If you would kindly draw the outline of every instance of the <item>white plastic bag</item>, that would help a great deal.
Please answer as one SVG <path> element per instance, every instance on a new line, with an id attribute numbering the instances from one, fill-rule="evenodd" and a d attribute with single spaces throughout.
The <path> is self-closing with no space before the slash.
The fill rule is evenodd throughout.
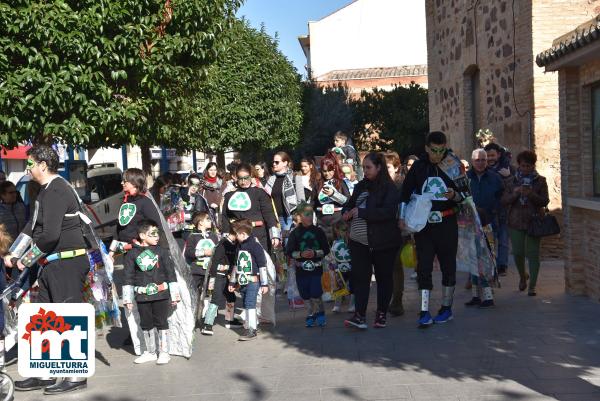
<path id="1" fill-rule="evenodd" d="M 427 224 L 432 205 L 432 194 L 427 193 L 422 195 L 416 194 L 412 194 L 411 199 L 406 208 L 405 219 L 406 231 L 410 233 L 415 233 L 421 231 Z"/>

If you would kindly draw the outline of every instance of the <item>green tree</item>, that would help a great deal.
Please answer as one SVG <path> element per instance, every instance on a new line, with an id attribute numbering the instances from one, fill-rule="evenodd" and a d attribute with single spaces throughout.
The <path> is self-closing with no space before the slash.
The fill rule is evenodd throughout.
<path id="1" fill-rule="evenodd" d="M 240 4 L 239 0 L 14 0 L 9 3 L 0 3 L 0 143 L 13 146 L 22 141 L 45 142 L 57 141 L 73 145 L 108 146 L 126 143 L 148 145 L 160 144 L 168 145 L 181 144 L 178 116 L 187 93 L 182 89 L 201 79 L 207 68 L 216 58 L 222 47 L 217 46 L 218 37 L 231 21 Z"/>
<path id="2" fill-rule="evenodd" d="M 394 150 L 403 155 L 419 151 L 423 148 L 426 134 L 429 130 L 428 109 L 428 97 L 427 90 L 417 84 L 413 83 L 408 86 L 396 86 L 391 92 L 376 88 L 372 92 L 363 91 L 360 98 L 354 104 L 354 129 L 358 136 L 358 146 L 362 149 Z"/>
<path id="3" fill-rule="evenodd" d="M 251 158 L 269 149 L 293 146 L 298 140 L 302 119 L 300 78 L 292 64 L 277 48 L 277 38 L 271 38 L 263 29 L 257 30 L 249 26 L 246 20 L 236 20 L 224 34 L 220 42 L 227 50 L 221 53 L 217 60 L 208 70 L 206 80 L 200 82 L 191 101 L 186 104 L 183 112 L 188 136 L 193 142 L 191 146 L 198 149 L 222 152 L 231 148 L 241 151 L 244 158 Z"/>
<path id="4" fill-rule="evenodd" d="M 341 84 L 334 86 L 321 87 L 311 82 L 305 82 L 304 87 L 303 102 L 304 122 L 302 130 L 302 139 L 295 153 L 296 158 L 307 155 L 323 155 L 333 146 L 333 135 L 340 130 L 352 136 L 353 130 L 353 105 L 351 101 L 348 88 Z"/>

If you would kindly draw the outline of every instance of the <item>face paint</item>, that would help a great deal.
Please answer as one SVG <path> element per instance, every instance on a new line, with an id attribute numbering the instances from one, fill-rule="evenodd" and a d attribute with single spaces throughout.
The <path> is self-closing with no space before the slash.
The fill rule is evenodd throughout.
<path id="1" fill-rule="evenodd" d="M 159 230 L 157 228 L 153 228 L 149 230 L 146 235 L 149 237 L 159 237 Z"/>
<path id="2" fill-rule="evenodd" d="M 35 167 L 37 163 L 32 159 L 27 159 L 26 164 L 26 170 L 30 170 Z"/>

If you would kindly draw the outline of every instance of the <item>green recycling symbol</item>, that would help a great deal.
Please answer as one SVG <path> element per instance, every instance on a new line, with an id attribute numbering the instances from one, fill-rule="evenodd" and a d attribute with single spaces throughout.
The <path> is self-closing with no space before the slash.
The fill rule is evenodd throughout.
<path id="1" fill-rule="evenodd" d="M 241 250 L 243 251 L 239 251 L 237 261 L 237 266 L 236 268 L 238 276 L 238 283 L 241 285 L 247 285 L 249 281 L 247 276 L 252 274 L 252 261 L 250 252 Z"/>
<path id="2" fill-rule="evenodd" d="M 332 247 L 333 254 L 336 261 L 339 262 L 348 262 L 351 260 L 350 255 L 349 249 L 348 248 L 344 241 L 340 241 L 335 243 Z"/>
<path id="3" fill-rule="evenodd" d="M 303 251 L 309 249 L 315 250 L 315 251 L 320 249 L 320 247 L 319 243 L 316 238 L 315 234 L 312 232 L 308 231 L 306 232 L 305 232 L 301 239 L 300 244 L 300 251 Z"/>
<path id="4" fill-rule="evenodd" d="M 141 271 L 150 271 L 154 269 L 158 263 L 158 256 L 154 253 L 148 249 L 145 249 L 141 254 L 137 256 L 136 260 L 136 264 L 137 264 Z"/>
<path id="5" fill-rule="evenodd" d="M 251 205 L 251 201 L 249 196 L 246 192 L 238 191 L 231 196 L 228 202 L 228 209 L 234 211 L 246 211 L 250 209 Z"/>
<path id="6" fill-rule="evenodd" d="M 119 211 L 118 218 L 119 223 L 121 226 L 125 226 L 130 223 L 134 216 L 135 216 L 137 209 L 136 205 L 132 203 L 125 203 L 123 204 L 122 204 Z"/>
<path id="7" fill-rule="evenodd" d="M 215 246 L 214 242 L 212 240 L 208 239 L 201 239 L 197 244 L 195 249 L 198 250 L 213 249 Z"/>
<path id="8" fill-rule="evenodd" d="M 447 188 L 443 180 L 439 177 L 429 177 L 425 183 L 422 193 L 428 193 L 433 194 L 436 199 L 445 199 L 443 194 L 446 192 Z"/>

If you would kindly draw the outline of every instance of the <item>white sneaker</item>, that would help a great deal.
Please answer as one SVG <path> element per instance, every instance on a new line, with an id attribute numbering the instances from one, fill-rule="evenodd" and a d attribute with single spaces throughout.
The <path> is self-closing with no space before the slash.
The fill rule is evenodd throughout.
<path id="1" fill-rule="evenodd" d="M 155 361 L 157 360 L 157 355 L 154 353 L 144 352 L 143 354 L 134 360 L 135 365 L 136 364 L 140 364 Z"/>
<path id="2" fill-rule="evenodd" d="M 415 272 L 411 273 L 410 278 L 416 280 L 418 275 L 417 274 L 416 270 Z"/>
<path id="3" fill-rule="evenodd" d="M 170 355 L 166 352 L 161 352 L 159 355 L 157 360 L 156 363 L 158 365 L 168 364 L 170 360 Z"/>
<path id="4" fill-rule="evenodd" d="M 356 305 L 352 304 L 348 306 L 348 308 L 347 312 L 350 313 L 354 313 L 355 311 L 355 306 Z"/>
<path id="5" fill-rule="evenodd" d="M 341 311 L 341 307 L 339 305 L 335 305 L 332 309 L 332 312 L 335 313 L 340 313 Z"/>

